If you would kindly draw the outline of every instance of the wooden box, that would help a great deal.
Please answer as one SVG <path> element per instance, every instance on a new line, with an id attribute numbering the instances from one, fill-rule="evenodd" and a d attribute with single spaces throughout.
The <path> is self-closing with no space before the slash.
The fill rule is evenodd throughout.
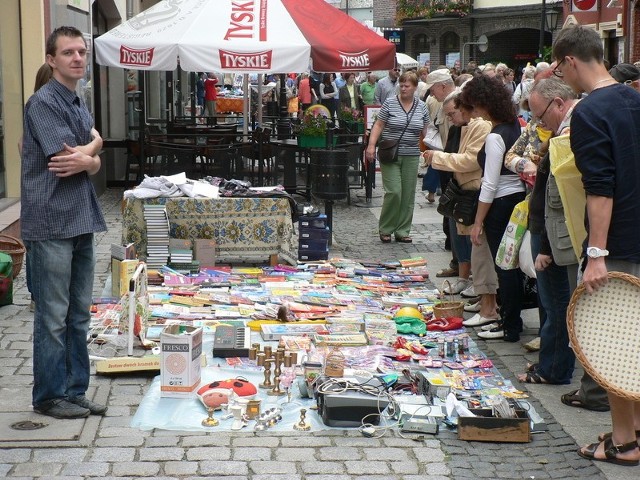
<path id="1" fill-rule="evenodd" d="M 531 441 L 531 435 L 530 420 L 525 410 L 516 410 L 517 418 L 500 418 L 492 416 L 492 409 L 470 409 L 477 417 L 458 417 L 458 436 L 459 440 L 513 443 L 527 443 Z"/>

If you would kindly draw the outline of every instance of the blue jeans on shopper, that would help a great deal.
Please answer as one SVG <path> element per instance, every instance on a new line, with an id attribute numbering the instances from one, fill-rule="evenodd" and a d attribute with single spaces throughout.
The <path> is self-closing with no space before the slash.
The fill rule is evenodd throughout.
<path id="1" fill-rule="evenodd" d="M 566 319 L 566 314 L 571 295 L 567 270 L 567 266 L 559 266 L 552 262 L 545 270 L 536 272 L 539 299 L 542 303 L 546 314 L 546 319 L 540 330 L 540 340 L 539 363 L 536 373 L 549 382 L 555 384 L 567 384 L 571 383 L 575 362 L 575 356 L 573 351 L 570 347 Z M 540 234 L 531 234 L 531 250 L 534 261 L 540 250 Z"/>
<path id="2" fill-rule="evenodd" d="M 87 344 L 87 338 L 90 322 L 90 310 L 92 299 L 95 259 L 93 234 L 89 233 L 66 239 L 39 241 L 25 241 L 28 255 L 31 259 L 31 286 L 35 304 L 33 343 L 33 364 L 34 384 L 32 394 L 32 406 L 46 409 L 53 400 L 77 397 L 85 394 L 89 384 L 90 366 Z"/>
<path id="3" fill-rule="evenodd" d="M 522 330 L 523 321 L 520 315 L 521 311 L 523 291 L 523 276 L 520 269 L 504 270 L 496 266 L 498 280 L 500 303 L 500 312 L 506 341 L 519 341 L 519 334 Z M 517 193 L 494 199 L 484 221 L 484 228 L 489 248 L 494 259 L 497 257 L 498 248 L 515 205 L 525 199 L 525 192 Z"/>
<path id="4" fill-rule="evenodd" d="M 440 186 L 440 180 L 439 171 L 429 166 L 422 180 L 422 191 L 427 191 L 431 193 L 435 193 Z"/>

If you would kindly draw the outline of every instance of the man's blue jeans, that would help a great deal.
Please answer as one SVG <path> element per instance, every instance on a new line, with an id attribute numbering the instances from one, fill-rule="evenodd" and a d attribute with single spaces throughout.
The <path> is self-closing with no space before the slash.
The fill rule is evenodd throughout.
<path id="1" fill-rule="evenodd" d="M 540 330 L 540 340 L 539 363 L 536 373 L 549 382 L 555 384 L 567 384 L 571 383 L 575 362 L 575 355 L 569 344 L 569 339 L 566 321 L 566 314 L 571 294 L 567 270 L 566 266 L 559 266 L 552 262 L 545 270 L 536 272 L 539 299 L 543 306 L 546 313 L 546 319 Z M 534 261 L 540 250 L 540 234 L 531 234 L 531 250 Z"/>
<path id="2" fill-rule="evenodd" d="M 85 394 L 89 384 L 90 366 L 87 344 L 92 296 L 95 261 L 94 248 L 94 235 L 90 233 L 67 239 L 40 241 L 26 241 L 27 255 L 31 258 L 30 265 L 32 294 L 35 302 L 33 367 L 34 381 L 32 401 L 34 407 L 47 408 L 47 404 L 53 400 L 80 396 Z"/>

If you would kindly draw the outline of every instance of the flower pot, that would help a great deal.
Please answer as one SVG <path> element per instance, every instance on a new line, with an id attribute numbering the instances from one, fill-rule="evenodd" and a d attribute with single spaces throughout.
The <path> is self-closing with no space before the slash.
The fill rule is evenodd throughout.
<path id="1" fill-rule="evenodd" d="M 348 133 L 359 134 L 364 134 L 364 122 L 346 121 L 345 123 L 346 129 Z"/>
<path id="2" fill-rule="evenodd" d="M 297 140 L 298 146 L 305 148 L 327 148 L 327 141 L 325 136 L 316 136 L 298 135 Z M 337 142 L 337 138 L 334 137 L 333 142 L 334 147 Z"/>

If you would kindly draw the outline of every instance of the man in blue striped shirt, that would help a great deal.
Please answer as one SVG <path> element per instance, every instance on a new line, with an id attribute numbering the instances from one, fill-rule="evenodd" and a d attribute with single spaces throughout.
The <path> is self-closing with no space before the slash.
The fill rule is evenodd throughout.
<path id="1" fill-rule="evenodd" d="M 33 361 L 34 383 L 32 397 L 34 411 L 57 418 L 81 418 L 91 414 L 104 415 L 107 407 L 88 400 L 85 395 L 89 384 L 90 366 L 87 344 L 92 296 L 95 258 L 93 233 L 107 229 L 89 176 L 97 172 L 101 165 L 98 154 L 103 142 L 93 127 L 93 120 L 85 105 L 75 92 L 77 82 L 84 77 L 87 61 L 87 47 L 81 32 L 74 27 L 61 27 L 53 31 L 46 44 L 46 61 L 52 67 L 53 78 L 30 98 L 25 108 L 21 186 L 21 216 L 22 234 L 30 261 L 32 292 L 35 303 L 33 340 L 34 344 Z"/>

